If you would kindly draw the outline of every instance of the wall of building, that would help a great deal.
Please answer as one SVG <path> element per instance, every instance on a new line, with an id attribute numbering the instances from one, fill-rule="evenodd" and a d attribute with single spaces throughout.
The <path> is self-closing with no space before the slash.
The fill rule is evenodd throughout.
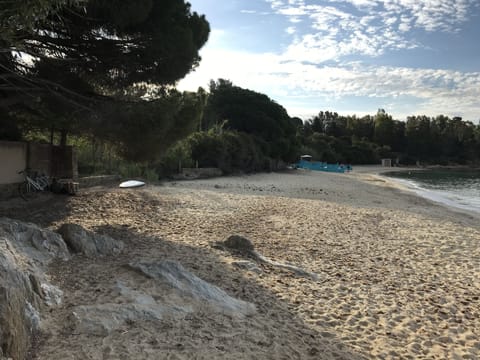
<path id="1" fill-rule="evenodd" d="M 74 148 L 70 146 L 64 147 L 54 146 L 47 144 L 42 144 L 19 142 L 14 142 L 0 141 L 0 184 L 9 184 L 22 182 L 23 178 L 18 172 L 27 168 L 38 173 L 57 178 L 71 178 L 76 179 L 78 176 L 78 169 L 76 156 Z"/>
<path id="2" fill-rule="evenodd" d="M 392 159 L 381 159 L 382 166 L 385 167 L 392 167 Z"/>
<path id="3" fill-rule="evenodd" d="M 28 148 L 26 143 L 16 142 L 0 141 L 0 184 L 8 184 L 22 182 L 23 176 L 17 172 L 24 170 L 26 168 L 27 154 Z"/>

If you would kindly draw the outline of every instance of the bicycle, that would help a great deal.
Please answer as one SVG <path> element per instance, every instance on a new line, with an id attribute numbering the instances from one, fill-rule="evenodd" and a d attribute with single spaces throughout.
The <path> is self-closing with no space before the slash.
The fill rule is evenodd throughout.
<path id="1" fill-rule="evenodd" d="M 24 175 L 24 182 L 20 183 L 18 187 L 19 194 L 24 200 L 28 200 L 32 197 L 34 193 L 49 190 L 50 185 L 48 179 L 45 175 L 38 175 L 35 172 L 33 177 L 28 176 L 28 170 L 24 170 L 17 173 Z"/>

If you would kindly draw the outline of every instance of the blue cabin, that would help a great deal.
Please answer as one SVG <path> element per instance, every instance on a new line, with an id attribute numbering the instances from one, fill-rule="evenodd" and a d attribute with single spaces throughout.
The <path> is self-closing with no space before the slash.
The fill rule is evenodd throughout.
<path id="1" fill-rule="evenodd" d="M 306 169 L 318 171 L 334 172 L 339 173 L 344 173 L 345 171 L 349 171 L 353 168 L 349 165 L 338 164 L 329 164 L 325 162 L 312 161 L 312 156 L 308 155 L 302 155 L 299 162 L 295 164 L 295 167 L 301 169 Z"/>

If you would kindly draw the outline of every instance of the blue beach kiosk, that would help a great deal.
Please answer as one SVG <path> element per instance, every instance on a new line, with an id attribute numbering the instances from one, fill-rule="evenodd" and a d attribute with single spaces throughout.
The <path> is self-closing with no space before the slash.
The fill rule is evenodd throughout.
<path id="1" fill-rule="evenodd" d="M 329 164 L 325 162 L 312 161 L 312 155 L 302 155 L 299 162 L 295 166 L 296 168 L 301 169 L 305 169 L 317 171 L 324 171 L 329 172 L 344 173 L 345 171 L 349 171 L 353 168 L 349 165 L 338 164 Z"/>

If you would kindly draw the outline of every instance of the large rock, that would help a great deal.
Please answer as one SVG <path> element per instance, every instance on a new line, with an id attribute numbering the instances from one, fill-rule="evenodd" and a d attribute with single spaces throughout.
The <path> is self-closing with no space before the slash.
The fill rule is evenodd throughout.
<path id="1" fill-rule="evenodd" d="M 142 321 L 150 321 L 161 320 L 167 318 L 173 318 L 182 317 L 187 313 L 193 312 L 192 306 L 182 306 L 178 303 L 169 303 L 165 301 L 158 301 L 151 295 L 138 290 L 134 290 L 119 281 L 116 287 L 118 297 L 115 302 L 97 305 L 78 306 L 72 311 L 77 333 L 91 334 L 99 336 L 106 336 L 118 328 L 127 323 Z"/>
<path id="2" fill-rule="evenodd" d="M 87 230 L 77 224 L 64 224 L 59 228 L 58 232 L 63 238 L 73 253 L 80 253 L 90 257 L 110 255 L 118 255 L 123 249 L 124 245 L 122 241 L 117 241 L 106 235 L 97 234 Z"/>
<path id="3" fill-rule="evenodd" d="M 75 331 L 79 333 L 101 336 L 107 336 L 113 331 L 126 324 L 145 321 L 161 321 L 184 318 L 185 314 L 208 310 L 214 312 L 237 317 L 242 317 L 255 314 L 257 309 L 254 304 L 233 298 L 217 287 L 206 282 L 184 269 L 182 265 L 174 261 L 148 262 L 141 261 L 130 264 L 131 268 L 143 275 L 154 280 L 145 291 L 132 289 L 121 282 L 117 283 L 116 290 L 117 296 L 111 303 L 78 306 L 74 308 L 72 316 L 75 324 Z"/>
<path id="4" fill-rule="evenodd" d="M 25 269 L 35 266 L 44 267 L 54 258 L 59 258 L 67 261 L 70 257 L 68 249 L 62 237 L 55 233 L 41 228 L 33 224 L 30 224 L 6 218 L 0 218 L 0 229 L 3 230 L 10 241 L 9 243 L 14 249 L 18 253 L 22 255 L 23 261 L 18 264 Z"/>
<path id="5" fill-rule="evenodd" d="M 115 330 L 126 324 L 142 321 L 159 321 L 168 318 L 173 318 L 177 319 L 192 311 L 187 308 L 183 309 L 177 306 L 159 303 L 146 304 L 138 303 L 127 303 L 121 304 L 111 303 L 97 305 L 83 306 L 76 307 L 73 313 L 76 332 L 85 334 L 105 337 Z"/>
<path id="6" fill-rule="evenodd" d="M 232 297 L 218 287 L 207 282 L 199 278 L 195 275 L 189 272 L 178 262 L 165 260 L 160 262 L 136 262 L 129 265 L 134 268 L 151 278 L 155 279 L 168 286 L 183 297 L 189 297 L 196 301 L 207 305 L 215 311 L 227 313 L 234 316 L 245 316 L 252 315 L 257 312 L 255 305 Z"/>
<path id="7" fill-rule="evenodd" d="M 41 324 L 40 311 L 50 299 L 55 299 L 55 302 L 59 302 L 60 290 L 48 283 L 45 274 L 45 266 L 55 258 L 68 259 L 69 255 L 67 247 L 63 240 L 58 234 L 45 230 L 33 225 L 1 217 L 0 222 L 0 356 L 16 359 L 24 359 L 30 346 L 32 335 L 39 330 Z"/>
<path id="8" fill-rule="evenodd" d="M 40 306 L 39 295 L 34 292 L 27 275 L 21 272 L 15 264 L 15 260 L 10 252 L 4 253 L 5 248 L 0 245 L 0 347 L 3 355 L 17 359 L 25 359 L 27 348 L 29 348 L 32 334 L 37 328 L 38 323 L 34 319 L 32 315 L 39 311 L 32 310 Z"/>

